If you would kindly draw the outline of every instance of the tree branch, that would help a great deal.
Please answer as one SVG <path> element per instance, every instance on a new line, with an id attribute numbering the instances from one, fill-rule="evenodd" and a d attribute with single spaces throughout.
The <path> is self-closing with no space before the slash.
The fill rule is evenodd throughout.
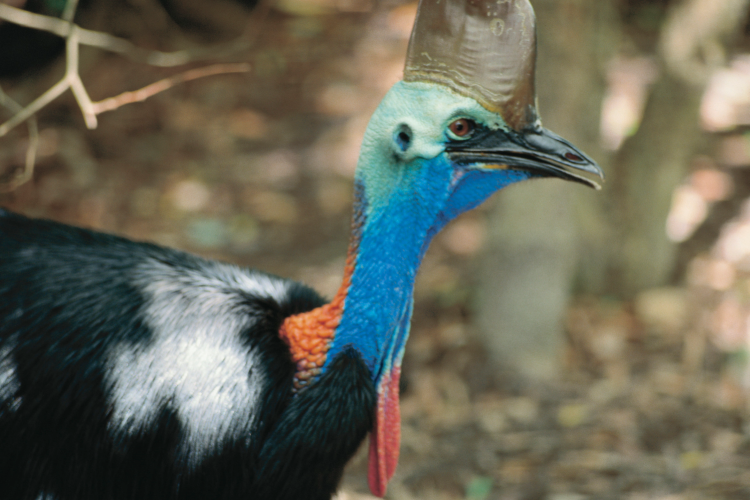
<path id="1" fill-rule="evenodd" d="M 192 69 L 156 82 L 136 91 L 127 92 L 95 103 L 91 99 L 80 77 L 78 69 L 79 45 L 86 45 L 121 54 L 133 60 L 154 66 L 169 67 L 180 65 L 201 58 L 216 56 L 216 48 L 190 51 L 163 52 L 140 48 L 128 41 L 105 33 L 84 29 L 73 23 L 78 0 L 68 0 L 61 19 L 29 12 L 0 2 L 0 19 L 25 27 L 51 33 L 66 39 L 66 67 L 64 77 L 35 100 L 23 108 L 0 91 L 0 103 L 15 113 L 10 119 L 0 125 L 0 138 L 18 125 L 29 119 L 29 147 L 27 151 L 26 166 L 22 176 L 6 184 L 0 183 L 0 190 L 14 189 L 32 176 L 38 138 L 37 124 L 33 115 L 70 88 L 82 112 L 86 126 L 90 129 L 97 128 L 97 114 L 116 109 L 128 103 L 139 102 L 180 83 L 208 76 L 229 73 L 241 73 L 250 71 L 249 64 L 218 64 L 202 68 Z M 268 13 L 271 0 L 261 0 L 256 9 L 256 14 L 243 34 L 235 41 L 223 47 L 223 52 L 233 52 L 250 47 L 256 34 L 252 30 L 258 20 Z"/>
<path id="2" fill-rule="evenodd" d="M 122 93 L 116 96 L 92 103 L 92 110 L 95 115 L 116 109 L 126 104 L 144 101 L 148 98 L 158 93 L 168 89 L 178 84 L 203 77 L 231 73 L 242 73 L 250 71 L 250 65 L 246 63 L 239 63 L 235 64 L 220 64 L 189 70 L 167 78 L 160 80 L 140 89 Z"/>
<path id="3" fill-rule="evenodd" d="M 168 67 L 181 65 L 191 61 L 192 57 L 189 51 L 164 52 L 144 49 L 136 46 L 126 40 L 104 33 L 77 27 L 79 34 L 79 44 L 96 47 L 105 50 L 125 55 L 133 60 L 156 66 Z M 0 18 L 18 25 L 51 33 L 64 38 L 68 37 L 74 24 L 60 19 L 30 12 L 0 3 Z"/>
<path id="4" fill-rule="evenodd" d="M 9 192 L 28 181 L 33 176 L 35 161 L 39 140 L 38 124 L 35 116 L 31 116 L 27 122 L 29 137 L 29 142 L 27 146 L 24 169 L 20 173 L 16 173 L 10 180 L 5 181 L 4 176 L 0 176 L 0 192 Z M 8 109 L 14 113 L 19 113 L 23 108 L 0 89 L 0 105 Z"/>
<path id="5" fill-rule="evenodd" d="M 61 17 L 63 21 L 68 22 L 72 22 L 74 18 L 76 10 L 78 4 L 78 0 L 68 0 L 66 4 L 65 8 Z"/>

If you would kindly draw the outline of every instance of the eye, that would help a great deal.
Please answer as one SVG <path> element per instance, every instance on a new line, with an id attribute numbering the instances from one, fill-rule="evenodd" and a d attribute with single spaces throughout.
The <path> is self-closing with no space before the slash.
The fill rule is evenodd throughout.
<path id="1" fill-rule="evenodd" d="M 448 127 L 451 133 L 458 138 L 468 138 L 473 132 L 476 127 L 476 125 L 474 121 L 465 118 L 461 118 L 452 122 Z"/>

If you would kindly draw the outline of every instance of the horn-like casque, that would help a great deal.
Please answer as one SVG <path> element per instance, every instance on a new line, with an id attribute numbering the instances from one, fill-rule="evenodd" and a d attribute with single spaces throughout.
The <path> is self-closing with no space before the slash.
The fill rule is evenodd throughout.
<path id="1" fill-rule="evenodd" d="M 404 81 L 420 81 L 440 83 L 463 95 L 472 97 L 489 110 L 500 114 L 508 125 L 518 131 L 537 121 L 535 82 L 536 42 L 535 14 L 528 0 L 421 0 L 408 50 L 404 74 Z"/>

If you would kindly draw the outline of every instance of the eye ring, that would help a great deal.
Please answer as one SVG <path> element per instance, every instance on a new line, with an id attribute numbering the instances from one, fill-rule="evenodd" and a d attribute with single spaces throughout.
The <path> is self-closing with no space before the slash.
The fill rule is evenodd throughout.
<path id="1" fill-rule="evenodd" d="M 476 123 L 470 119 L 464 118 L 459 118 L 450 123 L 448 127 L 450 134 L 456 138 L 461 139 L 468 139 L 473 133 L 476 127 Z"/>

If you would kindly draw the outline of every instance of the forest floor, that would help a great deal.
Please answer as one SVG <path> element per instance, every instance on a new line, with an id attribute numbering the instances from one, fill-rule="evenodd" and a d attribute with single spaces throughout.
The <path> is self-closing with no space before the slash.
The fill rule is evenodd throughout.
<path id="1" fill-rule="evenodd" d="M 535 500 L 624 499 L 635 500 L 750 499 L 750 420 L 741 374 L 691 319 L 706 309 L 699 290 L 687 286 L 653 291 L 632 303 L 592 297 L 577 298 L 570 307 L 565 326 L 564 372 L 558 380 L 531 384 L 510 375 L 498 375 L 476 340 L 472 327 L 472 297 L 487 208 L 464 215 L 434 241 L 418 277 L 414 323 L 404 363 L 402 395 L 402 447 L 400 464 L 386 498 L 397 499 Z M 158 243 L 300 279 L 331 297 L 341 279 L 348 233 L 352 175 L 364 126 L 382 95 L 400 76 L 414 9 L 413 4 L 380 9 L 377 14 L 353 12 L 332 16 L 272 15 L 252 56 L 253 72 L 246 76 L 225 75 L 192 82 L 102 116 L 97 130 L 86 131 L 72 97 L 68 96 L 42 112 L 40 157 L 33 181 L 0 197 L 0 205 L 32 216 L 45 217 Z M 138 88 L 173 72 L 141 66 L 118 57 L 84 53 L 83 79 L 95 99 Z M 347 470 L 340 499 L 366 499 L 367 449 L 364 445 Z M 0 141 L 0 170 L 19 166 L 25 154 L 25 131 Z M 53 81 L 45 72 L 23 81 L 2 83 L 5 91 L 27 102 Z"/>

